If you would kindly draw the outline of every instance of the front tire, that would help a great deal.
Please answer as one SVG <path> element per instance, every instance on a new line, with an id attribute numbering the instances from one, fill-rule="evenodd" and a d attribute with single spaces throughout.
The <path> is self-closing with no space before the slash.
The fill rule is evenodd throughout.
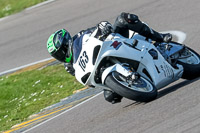
<path id="1" fill-rule="evenodd" d="M 153 84 L 147 80 L 145 78 L 141 77 L 133 84 L 131 86 L 122 78 L 122 75 L 117 72 L 112 72 L 112 73 L 108 75 L 105 81 L 105 84 L 115 92 L 120 95 L 129 99 L 134 100 L 140 102 L 148 102 L 153 100 L 156 99 L 157 95 L 157 90 Z"/>

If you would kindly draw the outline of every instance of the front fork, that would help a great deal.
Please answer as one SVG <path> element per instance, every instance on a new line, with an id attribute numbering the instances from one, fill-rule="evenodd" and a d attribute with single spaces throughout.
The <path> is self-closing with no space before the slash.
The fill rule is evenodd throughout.
<path id="1" fill-rule="evenodd" d="M 131 83 L 140 78 L 140 76 L 137 72 L 136 73 L 134 69 L 129 66 L 130 65 L 125 63 L 121 63 L 116 59 L 112 60 L 113 64 L 114 62 L 115 64 L 109 67 L 104 70 L 101 77 L 102 81 L 102 84 L 104 84 L 106 78 L 109 74 L 113 72 L 117 72 L 122 75 L 125 79 L 127 81 L 131 81 L 130 85 Z"/>

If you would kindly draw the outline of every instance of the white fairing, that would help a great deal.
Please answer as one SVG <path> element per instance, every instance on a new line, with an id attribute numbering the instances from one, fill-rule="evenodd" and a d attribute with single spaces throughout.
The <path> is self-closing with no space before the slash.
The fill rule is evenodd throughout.
<path id="1" fill-rule="evenodd" d="M 84 75 L 90 72 L 94 72 L 93 71 L 95 67 L 92 62 L 93 56 L 93 50 L 96 46 L 104 44 L 103 43 L 103 42 L 93 37 L 90 37 L 89 34 L 85 34 L 87 35 L 84 35 L 82 45 L 82 49 L 79 57 L 77 61 L 73 66 L 75 70 L 75 76 L 78 81 L 83 84 L 84 84 L 81 79 Z M 80 66 L 81 62 L 81 59 L 86 60 L 85 53 L 85 51 L 88 58 L 88 63 L 87 63 L 85 68 L 84 68 Z"/>
<path id="2" fill-rule="evenodd" d="M 83 38 L 82 43 L 82 49 L 78 58 L 74 65 L 76 79 L 81 83 L 85 85 L 89 85 L 98 86 L 94 79 L 95 72 L 102 59 L 109 57 L 117 57 L 124 58 L 136 61 L 136 62 L 140 62 L 137 71 L 141 75 L 153 83 L 158 89 L 165 86 L 181 77 L 183 72 L 183 67 L 179 65 L 175 70 L 163 57 L 156 48 L 156 47 L 145 40 L 139 35 L 135 36 L 131 39 L 125 38 L 118 34 L 110 34 L 104 42 L 103 42 L 93 37 L 92 38 L 89 34 L 85 34 Z M 130 73 L 119 64 L 114 65 L 109 67 L 103 72 L 102 76 L 102 80 L 103 84 L 105 79 L 109 73 L 113 71 L 117 71 L 122 74 L 127 75 Z M 97 46 L 101 46 L 99 53 L 95 62 L 93 58 L 96 45 Z M 158 58 L 154 59 L 148 52 L 152 49 L 158 52 Z M 138 42 L 135 47 L 131 47 L 136 38 Z M 85 82 L 84 77 L 87 77 Z"/>

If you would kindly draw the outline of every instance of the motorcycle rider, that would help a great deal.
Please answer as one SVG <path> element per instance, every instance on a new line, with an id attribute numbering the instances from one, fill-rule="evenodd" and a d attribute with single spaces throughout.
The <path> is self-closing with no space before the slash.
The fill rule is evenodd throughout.
<path id="1" fill-rule="evenodd" d="M 75 71 L 73 67 L 73 52 L 72 45 L 80 41 L 82 41 L 82 38 L 84 34 L 90 34 L 96 38 L 103 41 L 112 32 L 121 34 L 123 36 L 128 38 L 129 36 L 129 30 L 130 30 L 134 31 L 143 36 L 151 39 L 158 42 L 164 42 L 169 43 L 172 39 L 172 35 L 168 33 L 166 34 L 162 34 L 157 32 L 150 28 L 144 23 L 140 21 L 137 15 L 122 12 L 117 18 L 113 26 L 108 22 L 107 21 L 103 21 L 98 24 L 94 27 L 90 28 L 89 29 L 80 31 L 80 32 L 71 38 L 70 34 L 67 30 L 63 29 L 57 31 L 50 36 L 47 42 L 47 46 L 49 54 L 58 60 L 62 62 L 64 62 L 64 66 L 67 72 L 68 72 L 73 75 L 74 75 Z M 121 102 L 122 96 L 121 96 L 114 92 L 110 90 L 104 90 L 104 94 L 105 100 L 112 103 L 112 104 L 116 103 Z"/>

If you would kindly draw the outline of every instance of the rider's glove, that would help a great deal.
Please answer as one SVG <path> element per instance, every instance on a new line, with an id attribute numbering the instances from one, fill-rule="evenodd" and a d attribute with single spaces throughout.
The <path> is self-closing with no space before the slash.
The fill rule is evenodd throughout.
<path id="1" fill-rule="evenodd" d="M 110 23 L 106 21 L 103 21 L 101 22 L 97 25 L 99 29 L 101 32 L 102 36 L 104 36 L 108 35 L 113 32 L 113 28 L 111 24 Z"/>
<path id="2" fill-rule="evenodd" d="M 64 63 L 65 70 L 70 73 L 70 74 L 74 76 L 75 75 L 75 71 L 72 64 L 70 63 Z"/>

